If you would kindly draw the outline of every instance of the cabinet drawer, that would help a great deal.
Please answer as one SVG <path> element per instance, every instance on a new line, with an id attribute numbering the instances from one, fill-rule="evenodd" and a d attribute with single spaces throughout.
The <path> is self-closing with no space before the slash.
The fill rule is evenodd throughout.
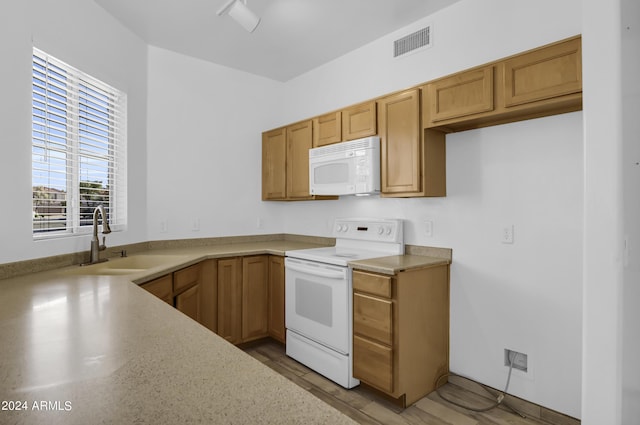
<path id="1" fill-rule="evenodd" d="M 391 298 L 392 294 L 391 285 L 391 277 L 366 273 L 362 272 L 354 271 L 352 276 L 353 280 L 353 287 L 354 291 L 364 292 L 388 298 Z"/>
<path id="2" fill-rule="evenodd" d="M 174 273 L 173 286 L 174 292 L 178 292 L 189 287 L 198 282 L 200 275 L 200 264 L 196 264 L 178 271 Z"/>
<path id="3" fill-rule="evenodd" d="M 355 378 L 359 379 L 368 384 L 390 393 L 394 392 L 393 379 L 393 352 L 391 348 L 387 347 L 354 335 L 353 344 L 353 373 Z"/>
<path id="4" fill-rule="evenodd" d="M 142 288 L 161 299 L 169 304 L 173 305 L 173 301 L 172 282 L 173 282 L 172 275 L 167 275 L 141 285 L 141 289 Z"/>
<path id="5" fill-rule="evenodd" d="M 353 309 L 354 313 L 353 324 L 353 333 L 373 339 L 388 345 L 392 345 L 393 341 L 393 306 L 392 301 L 376 298 L 363 294 L 355 293 L 353 299 Z"/>

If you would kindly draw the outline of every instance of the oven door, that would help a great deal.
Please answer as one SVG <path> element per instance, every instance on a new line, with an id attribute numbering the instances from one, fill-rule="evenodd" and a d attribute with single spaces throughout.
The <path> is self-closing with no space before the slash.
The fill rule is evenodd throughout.
<path id="1" fill-rule="evenodd" d="M 285 262 L 285 280 L 286 328 L 299 334 L 346 355 L 349 351 L 350 342 L 349 338 L 351 325 L 350 316 L 350 274 L 348 268 L 286 257 Z"/>

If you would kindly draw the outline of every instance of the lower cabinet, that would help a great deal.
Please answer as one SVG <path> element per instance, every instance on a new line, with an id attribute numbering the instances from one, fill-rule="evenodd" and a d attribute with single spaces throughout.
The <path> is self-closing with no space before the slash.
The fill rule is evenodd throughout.
<path id="1" fill-rule="evenodd" d="M 268 298 L 269 258 L 266 254 L 257 256 L 245 257 L 242 260 L 242 342 L 246 342 L 268 336 Z"/>
<path id="2" fill-rule="evenodd" d="M 198 285 L 195 285 L 175 297 L 175 305 L 176 309 L 177 309 L 193 319 L 200 322 L 200 289 Z"/>
<path id="3" fill-rule="evenodd" d="M 174 306 L 180 311 L 197 321 L 200 322 L 200 306 L 201 302 L 200 291 L 200 287 L 201 269 L 200 264 L 196 264 L 173 273 L 173 292 L 175 301 Z"/>
<path id="4" fill-rule="evenodd" d="M 242 339 L 242 329 L 241 325 L 242 315 L 242 258 L 238 257 L 236 258 L 222 259 L 218 260 L 218 303 L 217 307 L 218 321 L 217 334 L 234 344 L 240 343 Z"/>
<path id="5" fill-rule="evenodd" d="M 141 285 L 141 287 L 157 297 L 161 299 L 167 303 L 173 306 L 174 305 L 173 288 L 173 278 L 172 274 L 171 274 L 158 278 Z"/>
<path id="6" fill-rule="evenodd" d="M 217 333 L 233 344 L 238 344 L 270 336 L 284 343 L 284 262 L 281 256 L 259 255 L 218 260 L 218 324 Z"/>
<path id="7" fill-rule="evenodd" d="M 353 369 L 354 377 L 398 400 L 406 407 L 434 390 L 436 379 L 448 371 L 449 325 L 449 265 L 444 265 L 400 272 L 393 276 L 357 271 L 353 271 Z"/>
<path id="8" fill-rule="evenodd" d="M 269 336 L 280 342 L 285 343 L 285 274 L 284 257 L 278 256 L 269 256 L 268 303 L 268 332 Z"/>
<path id="9" fill-rule="evenodd" d="M 285 343 L 284 298 L 284 257 L 272 255 L 257 255 L 253 256 L 218 259 L 209 259 L 145 283 L 141 287 L 218 334 L 233 344 L 238 344 L 270 336 L 281 342 Z"/>
<path id="10" fill-rule="evenodd" d="M 208 273 L 211 269 L 212 263 L 207 260 L 153 280 L 140 286 L 193 319 L 213 330 L 215 329 L 215 324 L 210 321 L 212 307 L 210 298 L 205 298 L 205 295 L 211 294 L 214 283 Z"/>

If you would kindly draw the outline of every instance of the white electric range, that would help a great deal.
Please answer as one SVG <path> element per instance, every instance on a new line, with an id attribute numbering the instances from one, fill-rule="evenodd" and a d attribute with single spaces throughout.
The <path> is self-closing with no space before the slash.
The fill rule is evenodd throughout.
<path id="1" fill-rule="evenodd" d="M 332 234 L 336 239 L 336 246 L 301 250 L 285 251 L 285 319 L 287 331 L 286 354 L 346 388 L 352 388 L 360 383 L 352 375 L 352 271 L 348 265 L 349 261 L 404 254 L 403 223 L 401 219 L 371 219 L 350 218 L 335 220 Z"/>

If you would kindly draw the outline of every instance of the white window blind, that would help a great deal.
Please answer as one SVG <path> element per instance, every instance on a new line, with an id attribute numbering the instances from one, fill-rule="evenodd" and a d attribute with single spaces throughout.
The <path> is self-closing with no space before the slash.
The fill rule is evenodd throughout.
<path id="1" fill-rule="evenodd" d="M 37 238 L 83 233 L 91 231 L 93 211 L 101 203 L 105 208 L 112 230 L 122 230 L 127 223 L 126 162 L 126 94 L 34 48 L 33 52 L 32 91 L 32 185 L 33 207 L 33 236 Z"/>

